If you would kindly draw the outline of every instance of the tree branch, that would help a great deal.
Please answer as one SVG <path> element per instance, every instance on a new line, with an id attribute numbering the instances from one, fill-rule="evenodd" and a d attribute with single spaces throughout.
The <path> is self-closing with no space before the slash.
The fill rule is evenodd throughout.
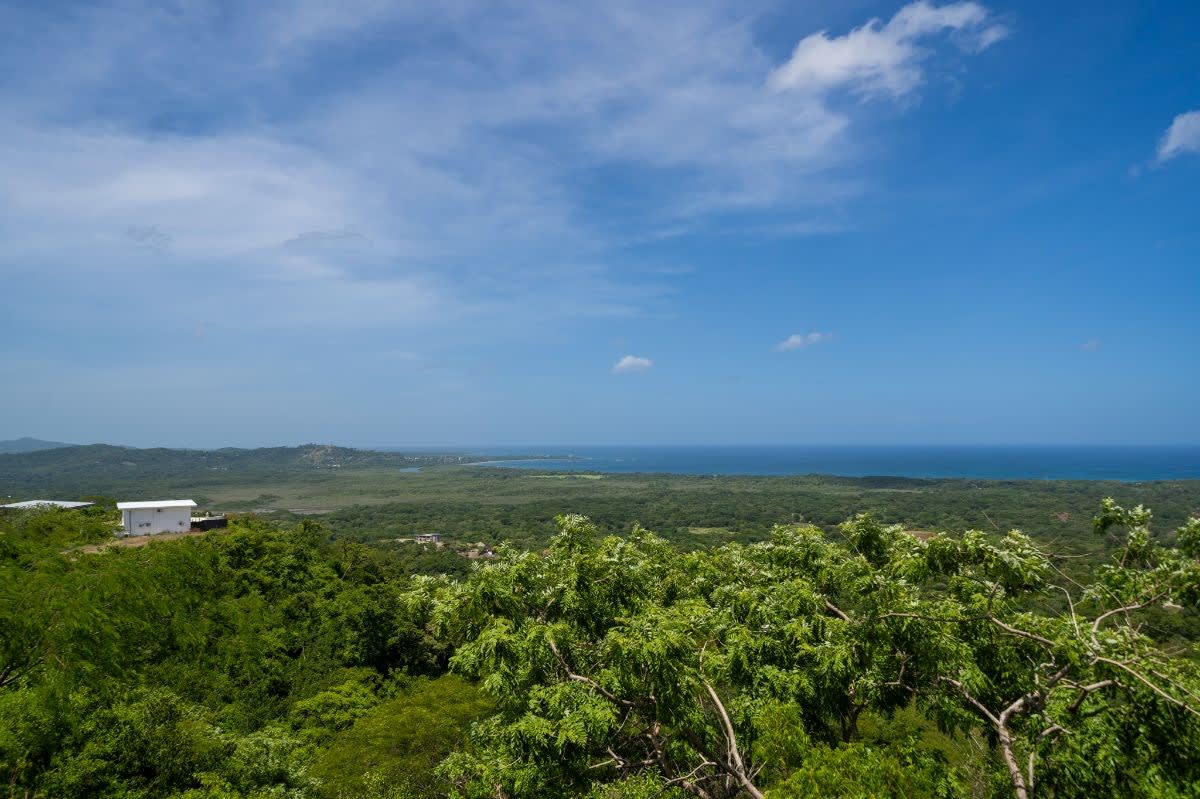
<path id="1" fill-rule="evenodd" d="M 971 695 L 960 681 L 943 676 L 939 676 L 939 680 L 943 681 L 955 687 L 961 695 L 979 711 L 992 725 L 997 727 L 1001 725 L 1000 719 L 995 716 L 990 710 Z"/>
<path id="2" fill-rule="evenodd" d="M 736 734 L 727 712 L 716 691 L 708 682 L 704 682 L 704 686 L 720 717 L 727 743 L 730 766 L 734 776 L 748 793 L 755 799 L 763 799 L 763 793 L 753 784 L 748 775 L 737 744 Z"/>
<path id="3" fill-rule="evenodd" d="M 1170 695 L 1143 675 L 1126 665 L 1117 661 L 1097 656 L 1094 661 L 1110 665 L 1122 670 L 1142 683 L 1163 699 L 1196 716 L 1200 716 L 1200 711 L 1184 702 Z"/>
<path id="4" fill-rule="evenodd" d="M 1001 629 L 1013 635 L 1026 638 L 1037 642 L 1047 647 L 1052 648 L 1056 645 L 1054 642 L 1036 634 L 1028 632 L 1012 626 L 989 614 L 986 618 Z"/>
<path id="5" fill-rule="evenodd" d="M 993 713 L 970 693 L 961 682 L 944 676 L 939 678 L 955 687 L 963 697 L 975 707 L 993 726 L 996 732 L 1002 755 L 1009 773 L 1016 799 L 1028 799 L 1029 791 L 1025 778 L 1015 756 L 1012 738 L 1006 723 L 1008 715 L 1023 706 L 1027 700 L 1028 694 L 1013 702 L 998 716 Z"/>
<path id="6" fill-rule="evenodd" d="M 1140 603 L 1114 608 L 1099 615 L 1094 621 L 1092 627 L 1092 633 L 1093 643 L 1102 623 L 1109 618 L 1115 615 L 1137 611 L 1155 604 L 1167 596 L 1167 592 L 1160 592 L 1160 593 Z"/>
<path id="7" fill-rule="evenodd" d="M 827 599 L 824 599 L 824 604 L 827 610 L 828 610 L 836 616 L 844 621 L 850 622 L 850 617 L 844 612 Z"/>
<path id="8" fill-rule="evenodd" d="M 617 697 L 590 678 L 574 673 L 567 664 L 552 638 L 547 636 L 546 640 L 551 650 L 555 655 L 559 661 L 569 679 L 575 681 L 588 685 L 603 695 L 611 701 L 622 706 L 632 707 L 635 703 L 628 700 L 624 700 Z"/>

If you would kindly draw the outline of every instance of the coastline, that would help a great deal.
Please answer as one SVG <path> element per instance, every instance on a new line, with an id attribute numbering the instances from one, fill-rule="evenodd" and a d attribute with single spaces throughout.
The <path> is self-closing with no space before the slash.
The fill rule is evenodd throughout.
<path id="1" fill-rule="evenodd" d="M 1163 447 L 1087 446 L 871 447 L 867 446 L 843 447 L 776 446 L 758 447 L 571 447 L 575 455 L 555 456 L 498 457 L 465 465 L 502 469 L 619 474 L 715 476 L 886 478 L 987 480 L 992 481 L 1084 481 L 1133 483 L 1200 480 L 1200 446 Z"/>

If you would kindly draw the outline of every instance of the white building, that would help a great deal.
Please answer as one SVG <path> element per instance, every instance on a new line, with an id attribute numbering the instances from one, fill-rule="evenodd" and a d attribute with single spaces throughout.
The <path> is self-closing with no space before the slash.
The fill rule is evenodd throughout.
<path id="1" fill-rule="evenodd" d="M 117 508 L 121 511 L 124 530 L 124 535 L 145 535 L 172 532 L 185 532 L 191 529 L 191 509 L 197 504 L 192 500 L 166 500 L 131 502 L 117 502 Z"/>

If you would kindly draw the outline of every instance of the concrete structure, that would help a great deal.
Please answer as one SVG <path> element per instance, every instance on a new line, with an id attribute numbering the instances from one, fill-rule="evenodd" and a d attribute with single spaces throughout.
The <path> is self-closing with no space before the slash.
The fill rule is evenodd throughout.
<path id="1" fill-rule="evenodd" d="M 422 544 L 436 544 L 440 543 L 440 534 L 417 534 L 414 539 L 415 543 Z"/>
<path id="2" fill-rule="evenodd" d="M 170 532 L 185 532 L 191 530 L 191 509 L 197 504 L 192 500 L 165 500 L 134 502 L 117 502 L 117 508 L 121 511 L 124 530 L 124 535 L 149 535 Z"/>
<path id="3" fill-rule="evenodd" d="M 33 509 L 47 507 L 56 507 L 66 509 L 74 509 L 88 507 L 94 504 L 90 502 L 62 501 L 63 500 L 29 500 L 5 505 L 0 505 L 1 509 Z"/>

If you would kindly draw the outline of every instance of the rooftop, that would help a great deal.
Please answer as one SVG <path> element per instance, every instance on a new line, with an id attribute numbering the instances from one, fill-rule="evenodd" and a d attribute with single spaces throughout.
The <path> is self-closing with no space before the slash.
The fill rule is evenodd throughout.
<path id="1" fill-rule="evenodd" d="M 89 502 L 37 499 L 2 505 L 0 507 L 6 509 L 29 509 L 47 506 L 52 506 L 67 509 L 73 509 L 91 506 L 93 503 Z"/>
<path id="2" fill-rule="evenodd" d="M 117 508 L 121 510 L 145 509 L 154 508 L 170 508 L 195 507 L 196 503 L 190 499 L 184 499 L 182 500 L 165 500 L 143 501 L 121 502 L 117 502 Z"/>

